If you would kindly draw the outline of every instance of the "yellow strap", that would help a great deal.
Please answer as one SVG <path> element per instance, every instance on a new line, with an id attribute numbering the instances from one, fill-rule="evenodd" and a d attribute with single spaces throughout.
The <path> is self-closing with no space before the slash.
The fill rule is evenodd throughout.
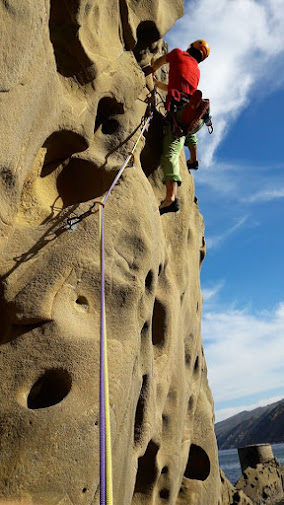
<path id="1" fill-rule="evenodd" d="M 109 398 L 109 389 L 108 370 L 107 347 L 107 336 L 105 330 L 105 339 L 104 343 L 105 349 L 105 408 L 106 430 L 106 505 L 113 505 L 113 488 L 112 465 L 112 459 L 111 436 L 110 409 Z M 105 320 L 105 313 L 104 318 Z M 106 323 L 105 326 L 106 329 Z"/>

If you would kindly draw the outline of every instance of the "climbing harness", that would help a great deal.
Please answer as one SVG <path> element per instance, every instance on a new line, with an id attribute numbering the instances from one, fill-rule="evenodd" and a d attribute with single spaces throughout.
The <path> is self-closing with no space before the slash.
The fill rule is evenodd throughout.
<path id="1" fill-rule="evenodd" d="M 97 200 L 93 201 L 88 210 L 80 215 L 72 217 L 67 219 L 67 229 L 72 232 L 81 221 L 89 215 L 99 213 L 99 231 L 100 253 L 101 298 L 100 325 L 100 392 L 99 396 L 100 400 L 100 505 L 113 505 L 113 489 L 112 466 L 111 435 L 109 396 L 108 365 L 107 350 L 106 316 L 105 303 L 105 258 L 104 254 L 105 248 L 104 242 L 105 237 L 104 230 L 104 211 L 105 205 L 114 187 L 120 178 L 124 170 L 130 162 L 134 163 L 134 152 L 145 130 L 151 121 L 153 113 L 149 108 L 140 125 L 144 124 L 138 137 L 133 147 L 129 153 L 102 201 Z"/>
<path id="2" fill-rule="evenodd" d="M 167 113 L 166 118 L 166 123 L 170 123 L 172 125 L 173 135 L 176 138 L 186 135 L 197 127 L 201 118 L 206 125 L 208 122 L 208 131 L 211 135 L 213 133 L 212 118 L 209 113 L 210 109 L 210 103 L 209 99 L 202 99 L 202 94 L 198 89 L 193 95 L 189 95 L 178 90 L 173 89 L 167 97 L 166 106 Z M 177 121 L 176 114 L 178 110 L 182 110 L 180 121 Z"/>

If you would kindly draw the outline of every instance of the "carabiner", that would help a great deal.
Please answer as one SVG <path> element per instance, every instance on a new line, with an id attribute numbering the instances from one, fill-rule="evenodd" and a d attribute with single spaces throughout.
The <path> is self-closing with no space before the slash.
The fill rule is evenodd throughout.
<path id="1" fill-rule="evenodd" d="M 208 129 L 208 133 L 211 134 L 213 133 L 213 126 L 212 125 L 208 125 L 207 127 Z"/>

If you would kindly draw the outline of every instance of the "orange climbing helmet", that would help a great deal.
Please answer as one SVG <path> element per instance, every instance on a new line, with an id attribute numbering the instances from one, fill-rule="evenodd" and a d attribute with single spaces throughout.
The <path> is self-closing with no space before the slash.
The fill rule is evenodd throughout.
<path id="1" fill-rule="evenodd" d="M 202 60 L 201 61 L 205 60 L 209 55 L 210 51 L 210 47 L 208 43 L 204 40 L 202 40 L 200 39 L 193 42 L 189 47 L 190 48 L 192 47 L 200 51 L 202 56 Z"/>

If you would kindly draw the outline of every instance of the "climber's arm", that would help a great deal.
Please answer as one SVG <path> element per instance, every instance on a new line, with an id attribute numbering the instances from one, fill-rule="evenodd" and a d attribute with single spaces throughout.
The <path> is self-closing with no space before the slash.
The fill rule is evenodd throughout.
<path id="1" fill-rule="evenodd" d="M 165 83 L 159 80 L 154 76 L 153 75 L 153 80 L 155 85 L 160 89 L 164 91 L 168 91 L 168 85 Z"/>
<path id="2" fill-rule="evenodd" d="M 163 65 L 167 63 L 166 58 L 167 54 L 164 55 L 160 57 L 151 64 L 152 68 L 152 72 L 154 73 Z"/>

